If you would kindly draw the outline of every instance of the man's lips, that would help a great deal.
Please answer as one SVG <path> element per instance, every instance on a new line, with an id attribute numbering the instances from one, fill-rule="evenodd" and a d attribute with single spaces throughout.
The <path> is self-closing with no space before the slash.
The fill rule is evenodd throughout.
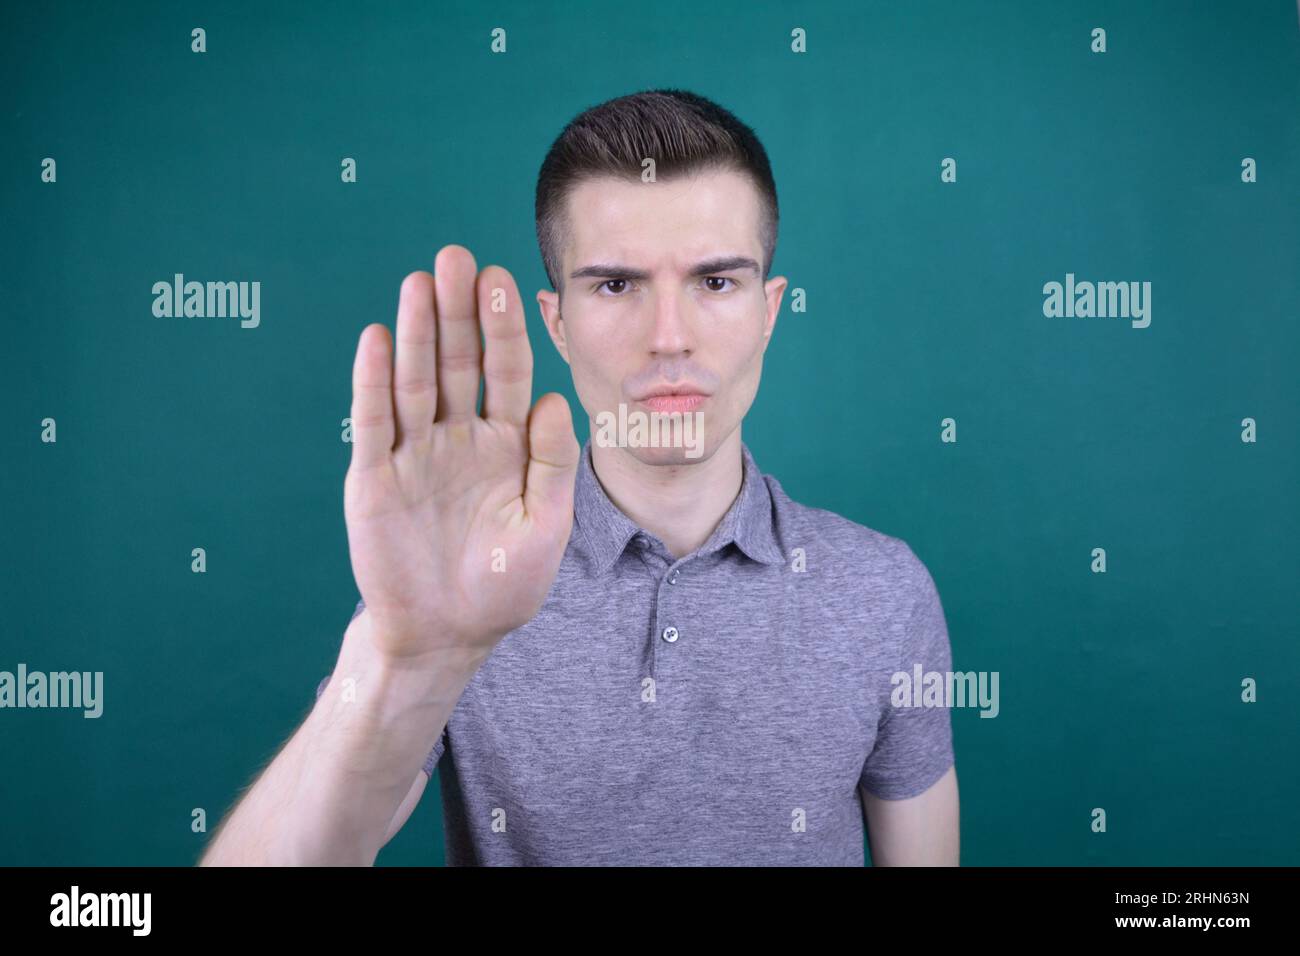
<path id="1" fill-rule="evenodd" d="M 687 393 L 656 395 L 641 399 L 639 403 L 656 412 L 667 413 L 677 412 L 682 413 L 694 411 L 698 408 L 707 400 L 708 396 L 701 393 Z"/>

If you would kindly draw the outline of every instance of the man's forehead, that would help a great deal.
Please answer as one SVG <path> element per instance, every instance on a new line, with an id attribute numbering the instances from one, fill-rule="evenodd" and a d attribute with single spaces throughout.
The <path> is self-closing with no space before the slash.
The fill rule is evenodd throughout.
<path id="1" fill-rule="evenodd" d="M 573 186 L 567 194 L 567 258 L 570 262 L 587 257 L 611 258 L 661 254 L 670 248 L 685 261 L 719 253 L 720 247 L 753 251 L 759 247 L 759 218 L 761 202 L 757 188 L 747 176 L 735 170 L 709 170 L 650 182 L 609 177 L 590 178 Z"/>

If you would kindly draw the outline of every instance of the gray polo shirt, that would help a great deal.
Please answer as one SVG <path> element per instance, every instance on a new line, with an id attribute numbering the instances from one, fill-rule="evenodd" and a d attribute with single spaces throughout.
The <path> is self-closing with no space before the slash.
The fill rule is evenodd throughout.
<path id="1" fill-rule="evenodd" d="M 954 762 L 949 709 L 943 706 L 891 707 L 892 675 L 950 671 L 950 646 L 941 602 L 928 570 L 904 541 L 789 498 L 775 478 L 761 473 L 743 442 L 744 476 L 740 493 L 704 546 L 675 561 L 659 539 L 636 525 L 611 502 L 593 472 L 588 440 L 576 475 L 574 527 L 555 581 L 536 618 L 505 637 L 471 679 L 423 768 L 440 774 L 448 865 L 864 865 L 864 818 L 859 786 L 884 799 L 901 799 L 926 791 Z"/>

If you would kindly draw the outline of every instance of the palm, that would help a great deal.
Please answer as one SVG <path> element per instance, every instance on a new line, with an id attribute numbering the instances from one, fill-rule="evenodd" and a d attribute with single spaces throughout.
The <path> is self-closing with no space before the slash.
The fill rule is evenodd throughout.
<path id="1" fill-rule="evenodd" d="M 395 371 L 390 373 L 386 329 L 363 332 L 354 373 L 354 456 L 345 484 L 345 511 L 354 575 L 382 651 L 403 656 L 451 646 L 489 648 L 501 635 L 525 623 L 537 612 L 556 574 L 572 524 L 572 491 L 577 462 L 577 444 L 567 402 L 549 393 L 531 411 L 531 354 L 523 328 L 522 308 L 512 277 L 493 266 L 474 279 L 475 266 L 467 250 L 449 246 L 438 256 L 437 279 L 416 272 L 403 283 L 399 312 Z M 490 301 L 493 288 L 506 290 L 506 310 L 500 314 L 477 305 Z M 485 385 L 483 416 L 475 413 L 480 357 Z M 479 343 L 480 320 L 488 325 L 486 354 Z"/>

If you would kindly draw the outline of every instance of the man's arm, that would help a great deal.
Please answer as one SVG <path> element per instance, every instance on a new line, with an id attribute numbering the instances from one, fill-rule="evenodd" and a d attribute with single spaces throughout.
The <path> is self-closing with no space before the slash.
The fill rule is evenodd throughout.
<path id="1" fill-rule="evenodd" d="M 959 866 L 959 797 L 956 771 L 954 765 L 933 785 L 921 794 L 909 798 L 894 800 L 882 799 L 860 787 L 866 822 L 873 866 Z"/>
<path id="2" fill-rule="evenodd" d="M 387 844 L 391 839 L 405 824 L 418 804 L 430 778 L 422 769 L 418 774 L 407 795 L 403 800 L 392 820 L 389 824 L 383 839 L 383 845 Z"/>
<path id="3" fill-rule="evenodd" d="M 922 706 L 920 701 L 895 700 L 882 681 L 881 715 L 876 738 L 859 781 L 873 865 L 959 865 L 959 803 L 949 706 Z M 899 589 L 915 591 L 916 598 L 902 632 L 903 637 L 894 675 L 919 672 L 951 674 L 952 654 L 945 615 L 933 576 L 909 546 L 904 553 L 906 576 Z"/>
<path id="4" fill-rule="evenodd" d="M 462 692 L 485 657 L 480 651 L 437 651 L 438 656 L 398 662 L 374 652 L 366 635 L 371 621 L 364 612 L 349 625 L 329 688 L 321 695 L 308 717 L 222 824 L 199 864 L 209 865 L 372 865 L 380 849 L 405 822 L 428 781 L 421 767 L 430 745 L 442 732 Z"/>
<path id="5" fill-rule="evenodd" d="M 580 451 L 565 397 L 550 392 L 531 407 L 532 361 L 521 300 L 513 276 L 495 265 L 478 272 L 473 256 L 461 246 L 446 246 L 435 257 L 436 275 L 414 271 L 400 288 L 395 342 L 383 324 L 368 325 L 361 334 L 353 367 L 352 455 L 343 490 L 351 566 L 366 610 L 349 624 L 328 690 L 216 833 L 202 864 L 369 864 L 408 815 L 425 783 L 419 779 L 430 741 L 439 738 L 469 680 L 504 636 L 536 616 L 558 572 L 573 525 L 573 495 Z M 510 573 L 498 573 L 499 555 L 509 555 Z"/>

